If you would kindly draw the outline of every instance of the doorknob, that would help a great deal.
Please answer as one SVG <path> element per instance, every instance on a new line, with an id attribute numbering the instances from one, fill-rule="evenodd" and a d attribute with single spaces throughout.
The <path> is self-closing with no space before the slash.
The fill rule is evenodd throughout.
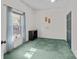
<path id="1" fill-rule="evenodd" d="M 5 45 L 6 41 L 1 41 L 1 45 L 2 44 L 4 43 Z"/>

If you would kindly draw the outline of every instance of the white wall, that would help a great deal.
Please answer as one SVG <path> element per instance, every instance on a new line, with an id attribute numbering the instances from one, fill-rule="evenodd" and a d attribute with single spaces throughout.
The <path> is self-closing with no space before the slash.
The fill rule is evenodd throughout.
<path id="1" fill-rule="evenodd" d="M 65 21 L 66 17 L 65 19 L 65 14 L 64 10 L 57 9 L 59 10 L 55 9 L 52 9 L 50 10 L 38 11 L 36 14 L 36 26 L 38 30 L 38 35 L 39 37 L 48 38 L 62 39 L 65 39 L 66 41 L 66 19 Z M 45 19 L 46 15 L 47 17 L 51 17 L 51 23 L 49 24 L 45 23 Z"/>
<path id="2" fill-rule="evenodd" d="M 77 3 L 76 1 L 73 1 L 72 8 L 72 49 L 76 56 L 77 56 L 77 5 L 76 7 Z"/>

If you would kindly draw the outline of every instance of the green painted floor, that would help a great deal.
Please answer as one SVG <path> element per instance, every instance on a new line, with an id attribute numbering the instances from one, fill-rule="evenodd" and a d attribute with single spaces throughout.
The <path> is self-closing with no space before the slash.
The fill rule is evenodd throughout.
<path id="1" fill-rule="evenodd" d="M 62 40 L 50 39 L 51 40 L 47 39 L 43 39 L 39 38 L 40 39 L 37 39 L 33 41 L 26 43 L 15 49 L 13 51 L 9 53 L 4 55 L 4 59 L 76 59 L 76 58 L 73 54 L 71 50 L 70 50 L 66 41 Z"/>

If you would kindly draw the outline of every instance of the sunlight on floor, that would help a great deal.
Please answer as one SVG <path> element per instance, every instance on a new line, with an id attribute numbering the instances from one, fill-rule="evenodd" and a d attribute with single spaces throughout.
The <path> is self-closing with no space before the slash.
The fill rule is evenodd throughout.
<path id="1" fill-rule="evenodd" d="M 37 49 L 36 48 L 32 48 L 24 54 L 24 57 L 30 59 L 31 59 L 31 58 Z"/>

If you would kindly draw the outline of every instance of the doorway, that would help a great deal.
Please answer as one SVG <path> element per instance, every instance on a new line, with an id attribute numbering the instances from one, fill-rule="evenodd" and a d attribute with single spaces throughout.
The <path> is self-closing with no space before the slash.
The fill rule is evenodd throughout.
<path id="1" fill-rule="evenodd" d="M 26 35 L 25 22 L 25 13 L 16 11 L 16 10 L 10 7 L 8 7 L 7 10 L 7 35 L 8 33 L 7 38 L 7 51 L 13 50 L 12 49 L 17 47 L 21 45 L 26 39 L 25 33 Z"/>
<path id="2" fill-rule="evenodd" d="M 67 41 L 70 48 L 71 48 L 71 38 L 72 40 L 71 36 L 72 32 L 71 34 L 71 25 L 72 27 L 71 23 L 72 25 L 71 20 L 71 16 L 72 12 L 69 12 L 67 16 Z"/>

